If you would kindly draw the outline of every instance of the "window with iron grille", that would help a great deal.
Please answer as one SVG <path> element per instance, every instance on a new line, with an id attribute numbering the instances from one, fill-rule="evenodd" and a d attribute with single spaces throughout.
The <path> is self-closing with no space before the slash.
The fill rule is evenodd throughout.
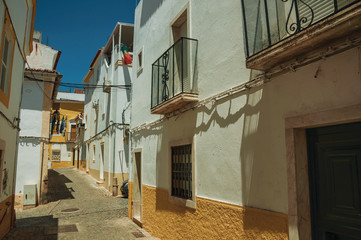
<path id="1" fill-rule="evenodd" d="M 60 156 L 61 151 L 59 150 L 52 150 L 52 160 L 55 161 L 60 161 L 61 155 Z"/>
<path id="2" fill-rule="evenodd" d="M 192 199 L 192 159 L 191 155 L 192 144 L 188 145 L 176 146 L 171 148 L 172 174 L 172 196 L 179 197 L 185 199 Z"/>

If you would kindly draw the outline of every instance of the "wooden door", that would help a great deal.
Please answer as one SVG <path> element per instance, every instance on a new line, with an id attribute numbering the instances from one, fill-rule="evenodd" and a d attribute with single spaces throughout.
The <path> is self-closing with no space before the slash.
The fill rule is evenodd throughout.
<path id="1" fill-rule="evenodd" d="M 341 125 L 311 129 L 310 128 L 307 132 L 309 167 L 312 228 L 313 239 L 328 240 L 352 240 L 361 239 L 361 123 L 354 123 Z"/>
<path id="2" fill-rule="evenodd" d="M 70 132 L 71 136 L 70 137 L 70 141 L 75 141 L 76 139 L 76 125 L 71 125 L 71 134 Z"/>

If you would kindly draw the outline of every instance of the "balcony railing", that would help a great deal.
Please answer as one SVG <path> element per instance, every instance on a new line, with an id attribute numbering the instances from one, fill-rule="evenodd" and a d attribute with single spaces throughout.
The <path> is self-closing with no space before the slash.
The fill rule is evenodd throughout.
<path id="1" fill-rule="evenodd" d="M 197 61 L 198 40 L 187 38 L 181 38 L 163 53 L 152 65 L 152 80 L 151 103 L 152 113 L 159 114 L 165 114 L 183 106 L 184 104 L 198 100 L 197 87 L 197 66 L 196 59 Z"/>
<path id="2" fill-rule="evenodd" d="M 285 39 L 302 31 L 308 28 L 314 24 L 330 16 L 355 3 L 361 0 L 271 0 L 242 0 L 245 34 L 246 53 L 248 58 Z"/>

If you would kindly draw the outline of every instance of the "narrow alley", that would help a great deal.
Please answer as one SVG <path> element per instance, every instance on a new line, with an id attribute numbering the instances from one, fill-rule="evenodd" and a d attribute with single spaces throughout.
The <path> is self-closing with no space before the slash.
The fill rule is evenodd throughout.
<path id="1" fill-rule="evenodd" d="M 127 217 L 127 212 L 128 198 L 114 197 L 103 187 L 97 186 L 96 181 L 85 173 L 71 167 L 67 168 L 49 169 L 49 189 L 47 194 L 49 203 L 38 207 L 25 210 L 16 211 L 16 226 L 4 239 L 128 239 L 154 239 L 146 232 L 140 228 Z"/>

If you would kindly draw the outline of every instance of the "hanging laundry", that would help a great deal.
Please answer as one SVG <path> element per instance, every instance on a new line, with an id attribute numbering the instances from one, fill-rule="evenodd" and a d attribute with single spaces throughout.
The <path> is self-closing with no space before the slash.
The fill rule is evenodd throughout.
<path id="1" fill-rule="evenodd" d="M 53 133 L 54 122 L 54 118 L 52 114 L 51 113 L 50 120 L 50 124 L 49 127 L 51 136 Z"/>
<path id="2" fill-rule="evenodd" d="M 128 65 L 128 64 L 132 64 L 132 58 L 129 53 L 128 50 L 127 46 L 124 44 L 122 44 L 121 49 L 121 50 L 123 53 L 124 63 Z"/>
<path id="3" fill-rule="evenodd" d="M 62 134 L 64 129 L 64 115 L 61 121 L 60 128 L 60 134 Z"/>
<path id="4" fill-rule="evenodd" d="M 66 115 L 64 122 L 63 136 L 65 136 L 67 125 L 67 117 Z"/>

